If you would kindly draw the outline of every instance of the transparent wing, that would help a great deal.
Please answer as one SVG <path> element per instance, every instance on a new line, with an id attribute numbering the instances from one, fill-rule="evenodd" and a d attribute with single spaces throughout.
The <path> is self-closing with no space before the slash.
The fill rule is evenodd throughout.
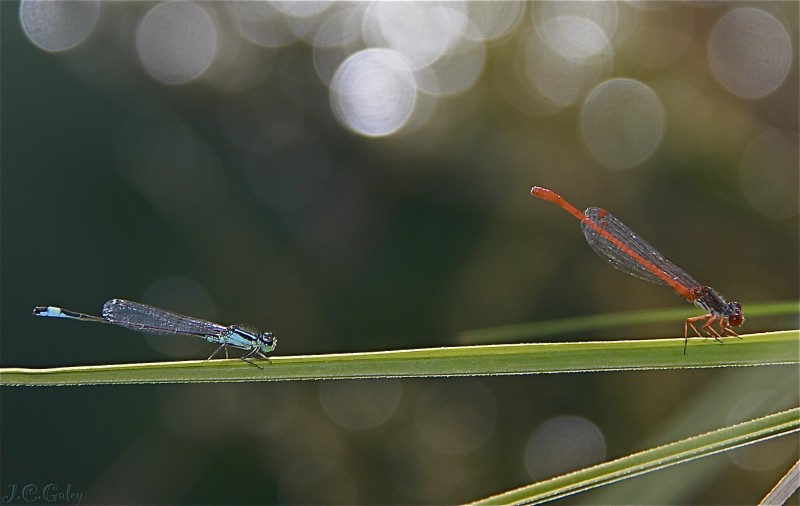
<path id="1" fill-rule="evenodd" d="M 144 304 L 121 299 L 111 299 L 103 305 L 102 316 L 111 323 L 134 330 L 158 334 L 178 334 L 193 335 L 205 337 L 212 336 L 219 337 L 227 331 L 227 327 L 201 319 L 182 315 Z"/>
<path id="2" fill-rule="evenodd" d="M 588 209 L 584 213 L 587 219 L 616 239 L 632 251 L 674 280 L 687 288 L 691 289 L 701 286 L 696 280 L 684 271 L 670 262 L 657 250 L 611 214 L 600 208 L 593 207 Z M 607 260 L 612 266 L 626 273 L 649 282 L 659 284 L 669 284 L 642 265 L 640 261 L 605 237 L 589 224 L 582 222 L 582 230 L 590 247 L 601 257 Z"/>

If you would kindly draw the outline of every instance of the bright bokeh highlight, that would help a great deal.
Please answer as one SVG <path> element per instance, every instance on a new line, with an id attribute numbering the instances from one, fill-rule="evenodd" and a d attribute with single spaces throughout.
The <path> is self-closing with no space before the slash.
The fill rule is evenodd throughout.
<path id="1" fill-rule="evenodd" d="M 100 10 L 100 3 L 92 1 L 34 0 L 21 0 L 19 11 L 20 23 L 25 34 L 32 43 L 44 50 L 54 52 L 67 50 L 73 48 L 83 42 L 91 33 L 98 21 Z"/>
<path id="2" fill-rule="evenodd" d="M 708 46 L 709 63 L 714 74 L 721 84 L 732 93 L 746 98 L 757 99 L 768 95 L 783 83 L 791 67 L 793 50 L 790 36 L 783 24 L 770 14 L 760 9 L 748 8 L 741 8 L 730 11 L 716 23 L 711 33 Z"/>
<path id="3" fill-rule="evenodd" d="M 417 87 L 413 72 L 406 58 L 396 51 L 385 49 L 371 49 L 357 53 L 346 60 L 338 69 L 331 84 L 331 102 L 339 120 L 352 130 L 366 136 L 384 136 L 393 133 L 401 128 L 412 114 L 416 100 Z"/>
<path id="4" fill-rule="evenodd" d="M 210 16 L 202 7 L 190 2 L 177 1 L 159 4 L 149 11 L 138 26 L 136 37 L 137 54 L 145 70 L 154 78 L 166 84 L 183 84 L 197 78 L 210 64 L 217 48 L 217 33 L 216 28 Z"/>
<path id="5" fill-rule="evenodd" d="M 660 143 L 665 126 L 665 115 L 660 101 L 653 91 L 641 82 L 630 79 L 612 79 L 601 84 L 591 93 L 585 102 L 581 116 L 581 129 L 585 143 L 597 160 L 611 167 L 618 168 L 631 168 L 647 160 L 654 152 Z"/>

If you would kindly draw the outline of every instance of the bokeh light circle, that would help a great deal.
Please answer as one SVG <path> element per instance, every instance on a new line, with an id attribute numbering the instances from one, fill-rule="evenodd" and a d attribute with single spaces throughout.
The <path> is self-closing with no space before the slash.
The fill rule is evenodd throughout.
<path id="1" fill-rule="evenodd" d="M 482 73 L 486 58 L 486 49 L 485 44 L 480 38 L 480 31 L 475 25 L 465 18 L 465 34 L 470 33 L 470 37 L 464 37 L 447 52 L 429 66 L 419 69 L 415 73 L 418 89 L 426 93 L 436 96 L 446 96 L 461 93 L 466 91 L 475 85 Z M 450 17 L 457 18 L 462 14 L 456 13 Z"/>
<path id="2" fill-rule="evenodd" d="M 519 62 L 521 72 L 543 100 L 559 109 L 579 103 L 588 92 L 600 81 L 609 76 L 613 66 L 613 52 L 609 50 L 593 57 L 584 58 L 579 61 L 565 56 L 562 51 L 557 51 L 542 40 L 541 31 L 530 29 L 524 36 Z"/>
<path id="3" fill-rule="evenodd" d="M 401 128 L 408 120 L 414 109 L 417 93 L 417 87 L 414 75 L 406 59 L 399 52 L 386 49 L 367 49 L 354 54 L 342 63 L 334 75 L 330 89 L 332 106 L 340 122 L 355 132 L 367 136 L 383 136 L 392 134 Z"/>
<path id="4" fill-rule="evenodd" d="M 391 418 L 398 407 L 402 392 L 401 383 L 395 379 L 386 379 L 366 382 L 362 381 L 354 381 L 322 382 L 319 386 L 319 393 L 322 406 L 326 413 L 334 422 L 343 427 L 354 430 L 368 430 L 379 426 Z"/>
<path id="5" fill-rule="evenodd" d="M 365 41 L 369 46 L 390 48 L 405 56 L 408 62 L 415 70 L 427 67 L 443 55 L 448 53 L 460 40 L 467 26 L 467 17 L 457 8 L 464 6 L 457 2 L 375 2 L 370 4 L 365 14 L 363 34 Z"/>
<path id="6" fill-rule="evenodd" d="M 625 78 L 608 80 L 596 87 L 585 101 L 580 121 L 582 134 L 587 147 L 598 161 L 615 168 L 628 168 L 636 166 L 649 158 L 660 144 L 665 128 L 665 114 L 660 100 L 652 90 L 641 82 Z"/>
<path id="7" fill-rule="evenodd" d="M 708 46 L 708 55 L 713 74 L 726 89 L 739 96 L 752 99 L 760 98 L 774 91 L 785 79 L 790 69 L 792 61 L 792 45 L 790 35 L 780 21 L 765 11 L 753 8 L 739 8 L 729 12 L 716 23 L 711 33 Z"/>
<path id="8" fill-rule="evenodd" d="M 140 61 L 148 73 L 156 79 L 167 84 L 183 84 L 200 76 L 211 63 L 216 51 L 218 39 L 217 30 L 209 14 L 202 8 L 191 2 L 176 1 L 159 4 L 149 11 L 139 24 L 136 36 L 137 53 Z"/>
<path id="9" fill-rule="evenodd" d="M 506 35 L 518 26 L 523 16 L 525 9 L 525 2 L 521 1 L 508 0 L 501 2 L 466 2 L 465 6 L 470 20 L 476 25 L 480 32 L 481 36 L 481 40 L 490 40 L 499 38 Z M 465 35 L 469 36 L 469 32 Z"/>
<path id="10" fill-rule="evenodd" d="M 346 58 L 358 50 L 362 49 L 361 40 L 361 26 L 363 22 L 363 10 L 354 8 L 339 11 L 327 16 L 318 28 L 314 36 L 313 45 L 313 61 L 317 74 L 324 83 L 329 87 L 336 70 Z"/>
<path id="11" fill-rule="evenodd" d="M 608 37 L 600 26 L 588 19 L 578 16 L 555 16 L 544 21 L 538 28 L 541 37 L 552 49 L 570 60 L 580 62 L 610 49 Z"/>
<path id="12" fill-rule="evenodd" d="M 592 422 L 584 418 L 573 416 L 559 416 L 546 421 L 534 430 L 527 443 L 525 453 L 525 466 L 531 478 L 539 479 L 560 474 L 600 462 L 606 457 L 606 447 L 605 438 L 601 430 Z"/>
<path id="13" fill-rule="evenodd" d="M 32 43 L 44 50 L 53 52 L 71 49 L 85 40 L 93 30 L 99 17 L 100 6 L 98 2 L 92 1 L 31 0 L 23 0 L 20 4 L 19 15 L 22 28 L 25 34 Z"/>
<path id="14" fill-rule="evenodd" d="M 272 48 L 288 45 L 296 41 L 298 37 L 292 28 L 292 18 L 287 19 L 285 13 L 277 8 L 272 2 L 258 1 L 230 1 L 228 2 L 219 2 L 225 9 L 235 28 L 246 39 L 260 46 Z"/>

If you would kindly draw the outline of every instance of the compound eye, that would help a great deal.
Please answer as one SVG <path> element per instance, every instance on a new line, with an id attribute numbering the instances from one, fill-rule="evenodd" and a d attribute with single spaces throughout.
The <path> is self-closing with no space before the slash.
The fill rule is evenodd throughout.
<path id="1" fill-rule="evenodd" d="M 731 326 L 736 327 L 741 325 L 744 320 L 744 316 L 742 315 L 740 303 L 736 302 L 731 302 L 729 305 L 729 310 L 728 321 Z"/>
<path id="2" fill-rule="evenodd" d="M 268 346 L 273 347 L 275 346 L 277 340 L 272 332 L 264 332 L 261 336 L 260 340 L 264 344 Z"/>

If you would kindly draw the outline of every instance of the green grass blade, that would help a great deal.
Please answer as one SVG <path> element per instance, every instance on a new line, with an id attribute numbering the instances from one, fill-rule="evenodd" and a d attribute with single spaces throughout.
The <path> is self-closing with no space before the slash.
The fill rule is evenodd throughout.
<path id="1" fill-rule="evenodd" d="M 519 324 L 465 331 L 458 335 L 458 341 L 463 344 L 474 344 L 528 340 L 535 338 L 577 332 L 598 330 L 628 326 L 669 322 L 681 322 L 687 318 L 698 314 L 697 307 L 688 307 L 638 311 L 629 311 Z M 800 301 L 776 301 L 748 304 L 744 306 L 747 318 L 767 316 L 784 316 L 791 315 L 800 316 Z M 798 325 L 796 320 L 792 326 Z"/>
<path id="2" fill-rule="evenodd" d="M 611 461 L 486 498 L 472 504 L 480 505 L 501 504 L 535 504 L 564 497 L 646 473 L 776 437 L 800 431 L 800 408 L 793 408 L 788 410 L 727 427 Z"/>
<path id="3" fill-rule="evenodd" d="M 800 461 L 797 461 L 790 469 L 779 481 L 775 486 L 762 500 L 759 505 L 782 505 L 787 503 L 789 499 L 800 487 Z"/>
<path id="4" fill-rule="evenodd" d="M 274 357 L 260 369 L 237 359 L 222 360 L 110 365 L 40 369 L 0 368 L 0 386 L 35 386 L 158 383 L 268 381 L 287 380 L 464 376 L 690 368 L 790 364 L 800 363 L 800 330 L 768 333 L 743 335 L 743 339 L 725 337 L 723 345 L 711 339 L 690 339 L 688 354 L 683 353 L 684 339 L 664 339 L 471 346 L 359 353 Z"/>
<path id="5" fill-rule="evenodd" d="M 658 422 L 654 423 L 636 444 L 636 448 L 651 448 L 694 435 L 800 405 L 800 368 L 791 365 L 772 367 L 732 368 L 719 371 L 697 384 L 692 393 L 670 408 Z M 697 466 L 675 466 L 666 473 L 660 473 L 618 483 L 611 487 L 604 487 L 591 491 L 583 501 L 592 504 L 618 504 L 631 503 L 630 498 L 640 498 L 650 504 L 685 504 L 701 490 L 707 489 L 709 483 L 716 483 L 730 466 L 730 459 L 712 459 Z M 793 441 L 787 441 L 785 446 L 793 447 Z"/>

